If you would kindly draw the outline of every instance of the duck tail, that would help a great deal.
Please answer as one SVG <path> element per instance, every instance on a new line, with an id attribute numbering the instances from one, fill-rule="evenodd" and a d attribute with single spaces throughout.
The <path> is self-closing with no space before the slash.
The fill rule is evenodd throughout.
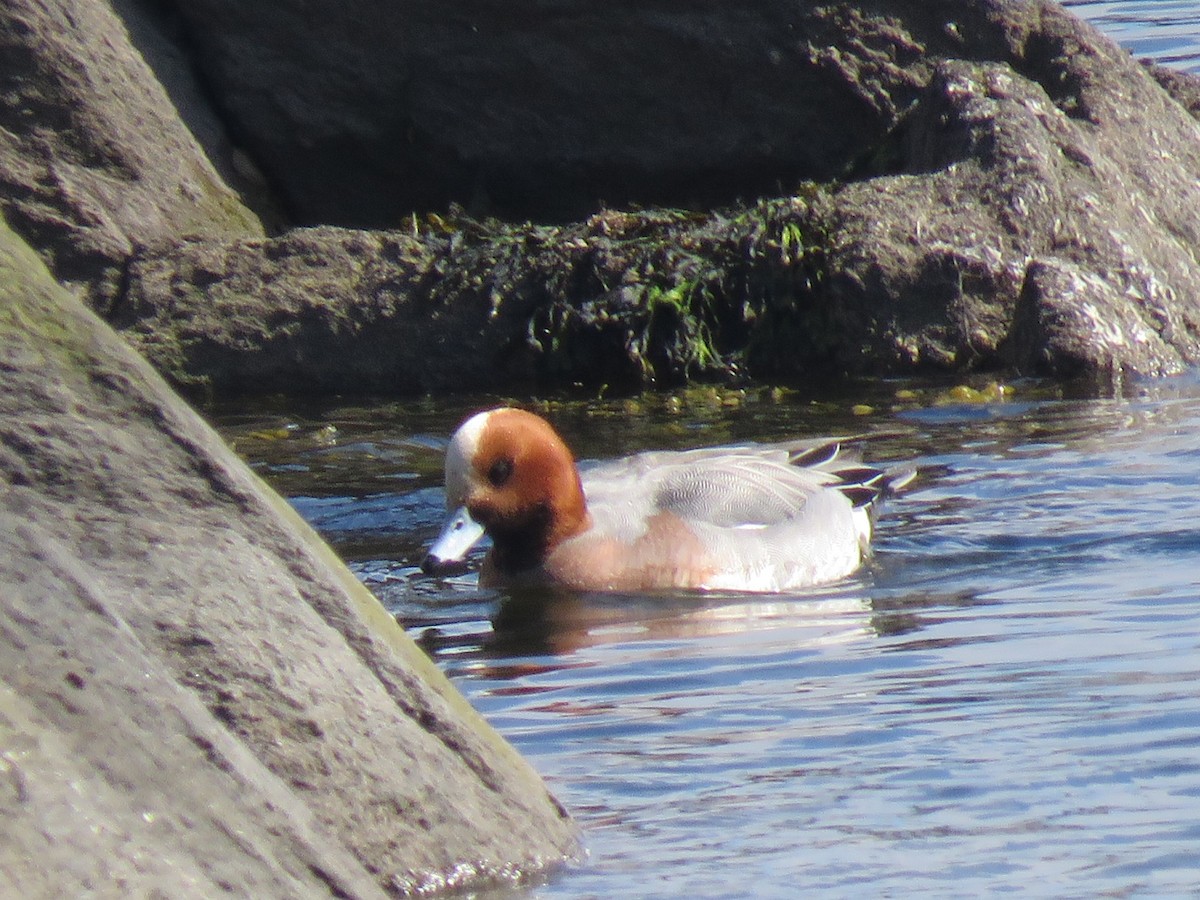
<path id="1" fill-rule="evenodd" d="M 915 468 L 903 467 L 881 469 L 860 465 L 852 467 L 832 470 L 832 473 L 840 479 L 837 489 L 850 499 L 854 508 L 871 507 L 879 500 L 899 494 L 914 480 L 918 473 Z"/>
<path id="2" fill-rule="evenodd" d="M 895 496 L 905 491 L 920 473 L 919 468 L 908 466 L 900 466 L 887 469 L 883 473 L 883 496 Z"/>
<path id="3" fill-rule="evenodd" d="M 798 467 L 820 470 L 836 477 L 839 482 L 835 487 L 849 498 L 855 508 L 868 507 L 880 499 L 897 495 L 906 489 L 919 473 L 918 469 L 908 466 L 898 466 L 884 469 L 863 464 L 859 455 L 855 450 L 847 451 L 842 440 L 832 440 L 808 447 L 792 450 L 789 454 L 789 463 Z"/>

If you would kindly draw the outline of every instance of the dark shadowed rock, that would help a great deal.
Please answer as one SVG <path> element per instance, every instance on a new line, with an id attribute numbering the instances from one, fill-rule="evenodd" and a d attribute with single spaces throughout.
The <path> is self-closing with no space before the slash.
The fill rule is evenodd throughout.
<path id="1" fill-rule="evenodd" d="M 735 5 L 714 0 L 689 4 L 573 0 L 527 8 L 471 0 L 451 6 L 427 0 L 398 4 L 288 0 L 267 5 L 219 0 L 188 0 L 174 5 L 186 23 L 201 66 L 228 115 L 301 218 L 312 223 L 394 226 L 408 210 L 441 209 L 452 199 L 479 211 L 546 220 L 586 216 L 604 203 L 711 205 L 789 189 L 799 179 L 830 179 L 884 137 L 921 91 L 939 57 L 1008 58 L 1013 33 L 1036 29 L 1040 5 L 1011 2 L 905 2 L 809 4 L 772 0 Z"/>
<path id="2" fill-rule="evenodd" d="M 220 129 L 177 61 L 172 67 L 173 48 L 155 32 L 147 17 L 134 22 L 141 49 L 131 43 L 129 30 L 107 2 L 92 0 L 6 0 L 0 7 L 0 209 L 9 223 L 35 247 L 57 278 L 84 292 L 99 309 L 108 307 L 120 291 L 125 263 L 137 248 L 158 245 L 187 234 L 242 235 L 261 233 L 261 225 L 221 177 L 188 128 L 206 136 L 211 149 L 220 145 Z M 175 87 L 170 96 L 146 60 L 158 60 L 160 73 Z M 182 105 L 186 126 L 173 100 Z"/>
<path id="3" fill-rule="evenodd" d="M 0 833 L 0 891 L 7 896 L 77 896 L 99 890 L 133 896 L 384 896 L 535 875 L 574 851 L 573 824 L 527 765 L 477 715 L 367 591 L 281 499 L 268 490 L 112 331 L 55 285 L 34 255 L 6 228 L 0 228 L 0 585 Z"/>

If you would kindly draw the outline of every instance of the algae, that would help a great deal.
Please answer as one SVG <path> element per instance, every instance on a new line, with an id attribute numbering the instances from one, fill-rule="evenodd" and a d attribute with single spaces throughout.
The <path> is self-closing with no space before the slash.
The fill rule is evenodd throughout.
<path id="1" fill-rule="evenodd" d="M 46 353 L 53 352 L 64 367 L 77 370 L 92 362 L 92 357 L 80 333 L 54 313 L 57 302 L 52 299 L 49 292 L 58 289 L 45 265 L 29 245 L 0 218 L 0 344 L 3 348 L 3 366 L 8 367 L 40 366 L 47 362 Z"/>

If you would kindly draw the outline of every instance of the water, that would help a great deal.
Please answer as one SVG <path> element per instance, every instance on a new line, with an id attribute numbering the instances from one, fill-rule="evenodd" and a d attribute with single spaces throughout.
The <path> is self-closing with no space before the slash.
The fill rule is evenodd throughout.
<path id="1" fill-rule="evenodd" d="M 1194 0 L 1126 0 L 1122 2 L 1096 2 L 1092 0 L 1068 0 L 1062 4 L 1076 14 L 1092 22 L 1123 45 L 1139 58 L 1151 58 L 1161 63 L 1194 72 L 1200 72 L 1200 5 Z"/>
<path id="2" fill-rule="evenodd" d="M 867 432 L 875 458 L 915 458 L 927 471 L 919 485 L 883 510 L 874 561 L 859 577 L 820 591 L 781 597 L 580 597 L 548 609 L 530 608 L 470 582 L 425 580 L 414 568 L 442 515 L 438 468 L 444 437 L 480 398 L 411 407 L 401 404 L 214 415 L 225 433 L 328 536 L 480 711 L 528 757 L 585 828 L 588 860 L 527 894 L 544 898 L 794 896 L 800 889 L 832 893 L 964 895 L 1012 890 L 1059 896 L 1194 892 L 1200 884 L 1200 458 L 1200 377 L 1145 384 L 1120 400 L 1070 399 L 1048 384 L 1018 383 L 1004 400 L 961 402 L 959 392 L 908 383 L 853 387 L 834 398 L 757 389 L 745 395 L 700 390 L 676 397 L 547 407 L 547 411 L 584 455 L 752 438 Z"/>
<path id="3" fill-rule="evenodd" d="M 414 568 L 441 519 L 440 450 L 457 421 L 484 398 L 435 402 L 210 411 L 223 433 L 328 537 L 476 706 L 537 767 L 584 828 L 588 859 L 550 881 L 518 893 L 528 897 L 793 897 L 800 893 L 959 896 L 1010 891 L 1061 897 L 1197 894 L 1200 878 L 1200 377 L 1137 386 L 1120 400 L 1073 399 L 1047 384 L 1019 383 L 1006 399 L 986 401 L 926 384 L 850 385 L 841 397 L 755 390 L 743 395 L 699 390 L 675 397 L 545 408 L 583 456 L 617 455 L 645 448 L 868 431 L 875 458 L 917 460 L 927 471 L 918 486 L 883 510 L 873 563 L 854 579 L 823 590 L 783 597 L 580 597 L 549 609 L 529 608 L 465 580 L 425 580 Z M 1200 6 L 1181 2 L 1068 3 L 1141 55 L 1200 72 Z"/>

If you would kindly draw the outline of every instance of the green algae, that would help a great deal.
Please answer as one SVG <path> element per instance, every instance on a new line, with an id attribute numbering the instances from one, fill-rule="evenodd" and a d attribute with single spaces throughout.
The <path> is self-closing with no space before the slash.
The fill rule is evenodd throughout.
<path id="1" fill-rule="evenodd" d="M 733 382 L 745 377 L 747 360 L 780 356 L 781 345 L 819 346 L 823 340 L 805 332 L 821 320 L 797 312 L 815 307 L 813 298 L 823 284 L 823 229 L 812 213 L 821 188 L 811 184 L 792 196 L 707 212 L 661 208 L 629 211 L 603 210 L 585 221 L 559 227 L 471 220 L 458 210 L 437 219 L 435 238 L 446 242 L 443 258 L 454 262 L 440 268 L 454 284 L 442 283 L 443 302 L 462 302 L 461 296 L 489 285 L 494 309 L 523 296 L 528 316 L 524 340 L 535 356 L 538 381 L 627 392 L 699 381 Z"/>

